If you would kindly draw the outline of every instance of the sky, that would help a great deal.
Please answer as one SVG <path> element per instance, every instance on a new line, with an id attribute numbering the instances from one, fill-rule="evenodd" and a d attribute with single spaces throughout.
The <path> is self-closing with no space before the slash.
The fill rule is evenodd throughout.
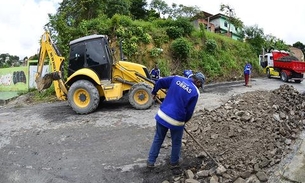
<path id="1" fill-rule="evenodd" d="M 38 52 L 39 48 L 39 41 L 41 36 L 44 32 L 44 26 L 48 21 L 48 13 L 55 14 L 57 9 L 58 5 L 62 0 L 0 0 L 0 54 L 7 54 L 19 56 L 19 59 L 22 59 L 27 56 L 28 57 L 32 56 Z"/>
<path id="2" fill-rule="evenodd" d="M 270 34 L 282 40 L 287 44 L 291 45 L 298 41 L 305 44 L 305 1 L 301 0 L 280 1 L 276 0 L 253 1 L 247 0 L 164 0 L 169 6 L 174 2 L 177 4 L 182 4 L 185 6 L 197 6 L 203 11 L 213 14 L 221 13 L 219 10 L 221 4 L 229 5 L 235 12 L 237 17 L 242 20 L 245 26 L 250 26 L 257 25 L 258 27 L 263 29 L 265 35 Z M 59 4 L 63 0 L 0 0 L 0 54 L 5 53 L 18 56 L 22 60 L 25 56 L 29 57 L 39 52 L 39 40 L 44 31 L 43 26 L 49 21 L 48 14 L 55 14 Z M 147 0 L 148 4 L 151 0 Z"/>

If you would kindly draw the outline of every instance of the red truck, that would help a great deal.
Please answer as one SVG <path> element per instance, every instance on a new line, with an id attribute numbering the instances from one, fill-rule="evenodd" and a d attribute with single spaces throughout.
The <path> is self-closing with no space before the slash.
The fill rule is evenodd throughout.
<path id="1" fill-rule="evenodd" d="M 281 81 L 288 82 L 289 80 L 293 80 L 297 83 L 301 83 L 302 82 L 304 78 L 305 68 L 305 62 L 303 61 L 299 61 L 295 56 L 291 56 L 288 52 L 275 50 L 270 53 L 266 53 L 264 56 L 262 55 L 259 56 L 259 60 L 260 64 L 264 69 L 265 73 L 266 73 L 268 78 L 270 78 L 274 76 L 280 77 Z"/>

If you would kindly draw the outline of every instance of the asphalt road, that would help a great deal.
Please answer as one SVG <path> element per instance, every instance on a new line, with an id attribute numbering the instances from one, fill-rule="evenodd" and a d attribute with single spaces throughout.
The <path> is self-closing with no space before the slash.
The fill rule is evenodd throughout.
<path id="1" fill-rule="evenodd" d="M 161 182 L 172 176 L 170 172 L 147 172 L 145 167 L 147 155 L 153 138 L 155 122 L 154 117 L 160 105 L 155 104 L 152 108 L 144 111 L 135 110 L 125 100 L 114 103 L 103 103 L 96 112 L 88 115 L 76 115 L 66 102 L 45 103 L 25 106 L 21 104 L 9 105 L 0 107 L 0 183 L 7 183 L 82 183 L 109 182 L 122 183 L 131 182 L 135 183 L 150 182 Z M 277 88 L 284 83 L 278 79 L 256 78 L 252 80 L 252 87 L 245 87 L 242 82 L 238 82 L 207 85 L 199 100 L 196 110 L 205 108 L 211 110 L 225 102 L 233 95 L 256 90 L 271 90 Z M 170 151 L 170 149 L 162 149 L 157 164 L 166 164 Z M 305 91 L 305 84 L 287 83 L 292 85 L 301 92 Z"/>

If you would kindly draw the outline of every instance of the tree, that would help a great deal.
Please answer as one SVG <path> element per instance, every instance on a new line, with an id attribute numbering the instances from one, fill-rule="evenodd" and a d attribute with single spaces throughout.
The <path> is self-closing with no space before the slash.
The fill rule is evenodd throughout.
<path id="1" fill-rule="evenodd" d="M 161 0 L 152 0 L 150 4 L 150 6 L 151 8 L 156 10 L 159 14 L 161 18 L 161 13 L 164 17 L 165 14 L 169 13 L 169 7 L 167 3 L 165 1 Z"/>
<path id="2" fill-rule="evenodd" d="M 11 55 L 7 53 L 5 54 L 0 54 L 0 64 L 1 68 L 5 68 L 10 67 L 19 62 L 19 57 L 15 55 Z"/>
<path id="3" fill-rule="evenodd" d="M 129 8 L 129 10 L 131 15 L 133 19 L 138 19 L 147 20 L 148 16 L 148 11 L 146 9 L 147 4 L 146 0 L 131 0 L 130 10 Z"/>
<path id="4" fill-rule="evenodd" d="M 150 10 L 147 10 L 147 16 L 148 16 L 147 20 L 149 21 L 153 20 L 158 19 L 160 18 L 160 14 L 157 12 L 155 12 L 157 11 L 151 8 Z"/>
<path id="5" fill-rule="evenodd" d="M 232 8 L 228 5 L 221 4 L 220 9 L 220 11 L 224 13 L 228 18 L 229 25 L 228 28 L 227 33 L 229 36 L 230 32 L 231 24 L 235 26 L 237 28 L 243 28 L 243 22 L 238 18 L 236 16 L 234 9 Z"/>
<path id="6" fill-rule="evenodd" d="M 84 34 L 100 33 L 97 31 L 104 30 L 100 27 L 104 24 L 101 21 L 105 20 L 104 16 L 111 18 L 115 14 L 130 15 L 129 9 L 131 4 L 130 0 L 63 0 L 60 5 L 55 15 L 49 15 L 50 22 L 47 25 L 54 41 L 62 52 L 63 56 L 67 56 L 68 52 L 68 46 L 70 41 L 74 39 L 86 35 Z M 97 26 L 100 26 L 98 30 Z"/>
<path id="7" fill-rule="evenodd" d="M 194 15 L 191 19 L 192 21 L 195 20 L 202 19 L 206 18 L 204 13 L 205 12 L 201 11 L 200 12 Z"/>
<path id="8" fill-rule="evenodd" d="M 99 14 L 105 12 L 106 7 L 104 2 L 108 0 L 104 0 L 101 1 L 97 0 L 63 0 L 60 4 L 60 6 L 55 16 L 58 16 L 63 15 L 66 20 L 67 25 L 72 26 L 76 26 L 83 20 L 90 20 L 90 19 L 98 17 Z"/>
<path id="9" fill-rule="evenodd" d="M 58 5 L 60 5 L 55 15 L 49 15 L 50 22 L 46 25 L 51 33 L 52 39 L 57 45 L 62 52 L 63 55 L 67 55 L 68 47 L 69 42 L 75 38 L 80 37 L 82 31 L 78 28 L 83 21 L 90 20 L 96 18 L 101 14 L 103 14 L 106 10 L 105 2 L 108 0 L 64 0 Z"/>
<path id="10" fill-rule="evenodd" d="M 291 46 L 298 48 L 302 50 L 303 54 L 305 54 L 305 45 L 299 41 L 295 43 Z"/>
<path id="11" fill-rule="evenodd" d="M 250 44 L 255 51 L 257 55 L 261 54 L 262 50 L 262 49 L 264 46 L 264 42 L 265 42 L 264 38 L 264 34 L 263 29 L 258 27 L 258 25 L 253 25 L 255 26 L 251 26 L 245 27 L 244 31 L 246 39 L 246 42 Z"/>
<path id="12" fill-rule="evenodd" d="M 129 9 L 131 4 L 130 0 L 63 0 L 60 4 L 60 6 L 57 11 L 56 15 L 49 15 L 50 20 L 49 27 L 54 30 L 60 34 L 65 33 L 71 29 L 75 29 L 84 21 L 94 19 L 104 14 L 110 19 L 114 14 L 129 15 L 130 14 Z"/>
<path id="13" fill-rule="evenodd" d="M 200 10 L 198 6 L 185 6 L 181 4 L 179 6 L 175 3 L 173 3 L 171 9 L 170 7 L 168 13 L 170 17 L 174 18 L 183 17 L 189 18 L 193 17 L 197 14 L 199 14 Z"/>
<path id="14" fill-rule="evenodd" d="M 267 34 L 269 35 L 265 35 L 264 40 L 265 38 L 264 46 L 264 50 L 267 52 L 271 52 L 273 50 L 282 50 L 289 51 L 289 47 L 288 45 L 284 43 L 284 41 L 276 37 L 271 34 Z"/>
<path id="15" fill-rule="evenodd" d="M 111 18 L 113 15 L 118 14 L 125 15 L 129 15 L 130 13 L 129 8 L 130 10 L 131 2 L 128 0 L 104 0 L 106 4 L 105 13 L 108 17 L 109 18 Z"/>

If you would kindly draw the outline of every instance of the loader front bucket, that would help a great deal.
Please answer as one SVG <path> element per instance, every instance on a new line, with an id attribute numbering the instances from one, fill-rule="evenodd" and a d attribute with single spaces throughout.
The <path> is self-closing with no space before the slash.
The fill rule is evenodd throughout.
<path id="1" fill-rule="evenodd" d="M 48 73 L 46 74 L 41 78 L 36 78 L 35 83 L 36 81 L 37 86 L 37 90 L 39 91 L 43 91 L 41 90 L 45 89 L 49 88 L 52 84 L 53 81 L 56 80 L 60 79 L 60 77 L 58 73 L 56 72 L 52 73 Z"/>

